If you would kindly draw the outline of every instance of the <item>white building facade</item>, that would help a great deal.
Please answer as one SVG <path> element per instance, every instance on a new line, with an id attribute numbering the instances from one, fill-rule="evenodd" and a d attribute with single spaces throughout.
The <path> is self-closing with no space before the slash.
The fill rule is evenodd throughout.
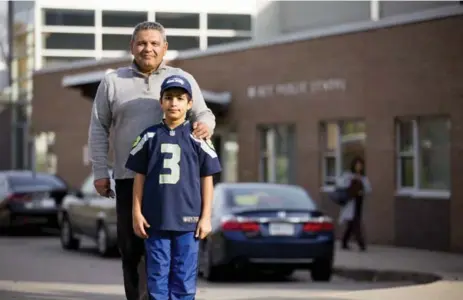
<path id="1" fill-rule="evenodd" d="M 365 21 L 376 21 L 380 19 L 413 13 L 421 13 L 421 12 L 447 6 L 456 6 L 460 1 L 382 1 L 378 0 L 362 1 L 279 1 L 257 0 L 256 5 L 255 37 L 260 40 L 267 40 L 281 35 L 294 33 L 300 31 L 305 31 L 309 29 L 317 29 L 324 30 L 329 27 L 343 25 L 349 26 L 349 24 Z"/>
<path id="2" fill-rule="evenodd" d="M 13 59 L 11 69 L 13 82 L 9 92 L 10 101 L 18 104 L 11 114 L 12 128 L 0 130 L 0 134 L 11 134 L 11 168 L 29 168 L 34 164 L 30 158 L 34 157 L 29 136 L 30 129 L 28 123 L 29 117 L 32 109 L 30 104 L 33 96 L 32 76 L 34 71 L 82 60 L 98 60 L 129 56 L 129 43 L 133 28 L 138 23 L 144 21 L 158 21 L 166 27 L 169 45 L 168 57 L 175 57 L 178 51 L 193 49 L 205 50 L 211 47 L 249 39 L 268 40 L 281 35 L 290 35 L 311 29 L 323 31 L 333 26 L 348 26 L 355 23 L 393 17 L 402 14 L 418 12 L 443 6 L 458 5 L 459 1 L 283 1 L 257 0 L 153 0 L 111 1 L 95 0 L 65 1 L 61 0 L 38 0 L 34 1 L 14 1 L 13 10 L 14 20 Z"/>
<path id="3" fill-rule="evenodd" d="M 129 55 L 129 41 L 135 25 L 144 21 L 157 21 L 165 26 L 169 45 L 168 57 L 174 57 L 178 51 L 190 49 L 206 49 L 210 46 L 251 39 L 253 35 L 254 22 L 256 9 L 255 1 L 251 0 L 191 1 L 187 0 L 123 1 L 82 0 L 78 1 L 46 0 L 35 1 L 13 1 L 14 28 L 12 72 L 11 101 L 20 105 L 12 112 L 11 149 L 12 168 L 27 168 L 34 164 L 29 159 L 31 150 L 28 123 L 33 93 L 32 74 L 36 70 L 83 60 L 96 60 L 121 57 Z"/>

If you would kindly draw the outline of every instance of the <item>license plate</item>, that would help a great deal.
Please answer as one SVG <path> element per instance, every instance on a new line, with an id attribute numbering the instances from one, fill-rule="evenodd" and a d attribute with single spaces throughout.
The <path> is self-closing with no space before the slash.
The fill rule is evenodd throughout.
<path id="1" fill-rule="evenodd" d="M 270 235 L 277 236 L 289 236 L 294 235 L 295 229 L 293 224 L 287 223 L 271 223 L 269 226 L 269 231 Z"/>
<path id="2" fill-rule="evenodd" d="M 42 199 L 40 203 L 40 207 L 45 208 L 54 208 L 56 205 L 56 203 L 54 199 Z"/>
<path id="3" fill-rule="evenodd" d="M 25 207 L 29 209 L 51 208 L 55 208 L 56 204 L 54 200 L 52 199 L 43 199 L 41 200 L 40 200 L 29 202 L 25 204 Z"/>

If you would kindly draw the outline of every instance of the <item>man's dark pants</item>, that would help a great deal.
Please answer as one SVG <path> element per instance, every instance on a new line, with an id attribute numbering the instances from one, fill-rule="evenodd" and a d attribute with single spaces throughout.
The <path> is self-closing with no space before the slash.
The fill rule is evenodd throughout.
<path id="1" fill-rule="evenodd" d="M 132 203 L 133 179 L 121 179 L 116 181 L 116 201 L 118 246 L 121 254 L 125 292 L 127 300 L 141 300 L 147 299 L 146 274 L 144 260 L 144 241 L 134 234 L 132 223 Z"/>

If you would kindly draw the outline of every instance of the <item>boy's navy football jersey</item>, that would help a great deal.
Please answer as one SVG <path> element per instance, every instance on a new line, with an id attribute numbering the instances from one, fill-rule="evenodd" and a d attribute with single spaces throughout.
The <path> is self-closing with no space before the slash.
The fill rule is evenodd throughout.
<path id="1" fill-rule="evenodd" d="M 221 167 L 219 159 L 210 141 L 206 141 L 195 138 L 192 134 L 192 125 L 188 121 L 172 130 L 162 122 L 143 131 L 136 140 L 130 153 L 126 166 L 130 170 L 145 175 L 142 204 L 142 212 L 150 226 L 149 230 L 195 231 L 201 212 L 202 202 L 200 178 L 221 172 Z"/>

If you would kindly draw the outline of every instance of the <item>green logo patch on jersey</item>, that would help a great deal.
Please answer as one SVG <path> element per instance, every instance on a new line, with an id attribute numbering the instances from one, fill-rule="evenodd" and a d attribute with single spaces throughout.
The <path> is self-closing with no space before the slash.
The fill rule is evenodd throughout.
<path id="1" fill-rule="evenodd" d="M 139 135 L 134 142 L 132 146 L 132 147 L 136 147 L 140 141 L 141 139 L 141 138 Z"/>

